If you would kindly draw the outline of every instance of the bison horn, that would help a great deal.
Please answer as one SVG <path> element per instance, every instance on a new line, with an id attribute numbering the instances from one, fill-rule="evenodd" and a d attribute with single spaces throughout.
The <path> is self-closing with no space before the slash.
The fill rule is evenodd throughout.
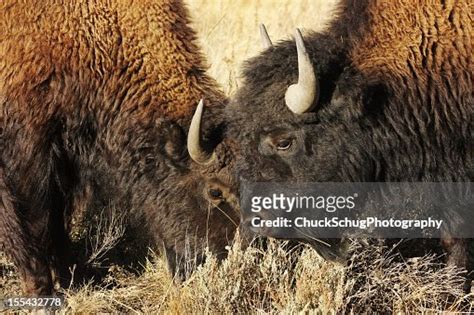
<path id="1" fill-rule="evenodd" d="M 272 42 L 267 32 L 266 28 L 264 24 L 260 24 L 260 34 L 261 38 L 262 46 L 264 49 L 267 49 L 273 46 Z"/>
<path id="2" fill-rule="evenodd" d="M 204 103 L 202 99 L 201 99 L 198 105 L 190 125 L 189 130 L 187 141 L 187 146 L 190 157 L 197 163 L 203 165 L 208 165 L 212 163 L 215 159 L 215 154 L 206 152 L 201 146 L 201 123 L 203 111 Z"/>
<path id="3" fill-rule="evenodd" d="M 319 88 L 316 76 L 310 57 L 306 50 L 304 43 L 303 38 L 299 29 L 296 29 L 295 37 L 298 57 L 298 69 L 299 75 L 297 84 L 290 85 L 287 90 L 285 96 L 285 102 L 289 109 L 296 114 L 302 114 L 310 110 L 317 100 L 319 91 Z"/>

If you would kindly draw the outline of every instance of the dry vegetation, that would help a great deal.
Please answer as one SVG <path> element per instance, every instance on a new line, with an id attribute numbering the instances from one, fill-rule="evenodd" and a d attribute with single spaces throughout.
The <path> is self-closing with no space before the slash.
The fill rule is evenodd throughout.
<path id="1" fill-rule="evenodd" d="M 464 294 L 462 288 L 464 279 L 461 271 L 453 267 L 440 265 L 435 257 L 428 256 L 406 261 L 382 246 L 374 245 L 370 247 L 354 244 L 355 254 L 347 267 L 324 261 L 311 248 L 301 245 L 291 250 L 285 250 L 287 242 L 269 241 L 265 250 L 253 247 L 245 251 L 239 250 L 239 243 L 229 249 L 229 257 L 220 264 L 212 257 L 183 283 L 169 275 L 164 257 L 152 254 L 144 266 L 143 272 L 138 276 L 116 266 L 110 268 L 107 276 L 98 284 L 88 283 L 78 287 L 61 290 L 67 300 L 67 306 L 62 312 L 91 314 L 102 313 L 144 313 L 148 314 L 165 313 L 177 314 L 200 313 L 298 313 L 302 312 L 321 313 L 406 313 L 419 312 L 434 313 L 440 310 L 452 311 L 473 310 L 474 305 L 469 303 L 470 297 Z M 18 293 L 16 288 L 4 288 L 7 294 Z"/>
<path id="2" fill-rule="evenodd" d="M 178 281 L 169 274 L 164 257 L 153 254 L 144 265 L 143 272 L 138 275 L 116 266 L 110 267 L 103 281 L 69 288 L 62 291 L 67 300 L 66 312 L 90 314 L 97 313 L 236 313 L 290 313 L 311 311 L 324 313 L 359 312 L 433 312 L 441 310 L 473 310 L 472 298 L 462 292 L 463 278 L 461 270 L 440 265 L 435 257 L 426 257 L 405 261 L 383 246 L 377 245 L 365 246 L 354 244 L 354 255 L 349 266 L 345 267 L 324 261 L 310 248 L 302 245 L 289 251 L 285 249 L 285 242 L 271 241 L 265 250 L 251 248 L 244 252 L 237 243 L 229 249 L 229 258 L 219 265 L 212 256 L 185 282 Z M 202 45 L 211 65 L 210 73 L 217 78 L 228 94 L 234 92 L 239 83 L 238 70 L 242 61 L 258 53 L 260 49 L 258 23 L 265 22 L 273 40 L 287 38 L 298 27 L 315 29 L 322 28 L 330 17 L 335 0 L 241 0 L 237 1 L 219 0 L 187 0 Z M 120 217 L 109 221 L 99 216 L 99 221 L 106 226 L 96 229 L 97 235 L 85 234 L 92 250 L 88 255 L 92 266 L 117 242 L 123 233 Z M 12 265 L 0 254 L 0 297 L 20 293 L 20 286 Z"/>

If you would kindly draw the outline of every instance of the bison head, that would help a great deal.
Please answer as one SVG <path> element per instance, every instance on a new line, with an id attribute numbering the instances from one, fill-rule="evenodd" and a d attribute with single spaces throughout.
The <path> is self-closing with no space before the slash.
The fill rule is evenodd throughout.
<path id="1" fill-rule="evenodd" d="M 226 117 L 227 123 L 226 140 L 235 142 L 235 163 L 234 174 L 237 181 L 258 182 L 272 181 L 283 182 L 365 181 L 376 180 L 377 162 L 370 135 L 365 131 L 372 128 L 374 123 L 361 106 L 364 102 L 366 93 L 365 81 L 349 71 L 342 74 L 342 63 L 337 55 L 318 57 L 319 44 L 310 40 L 305 44 L 300 32 L 296 30 L 295 41 L 283 42 L 274 47 L 263 29 L 264 38 L 263 42 L 268 47 L 261 55 L 250 60 L 245 67 L 243 85 L 226 108 Z M 199 125 L 202 107 L 202 103 L 195 115 L 188 140 L 188 147 L 194 159 L 202 164 L 213 163 L 217 157 L 215 153 L 209 153 L 200 149 L 199 140 Z M 333 258 L 343 256 L 342 246 L 345 242 L 338 239 L 315 242 L 314 246 L 326 257 Z"/>
<path id="2" fill-rule="evenodd" d="M 178 127 L 177 135 L 167 143 L 162 145 L 168 153 L 168 158 L 178 166 L 173 172 L 169 172 L 162 185 L 163 193 L 159 194 L 159 200 L 153 201 L 149 204 L 160 204 L 159 214 L 153 224 L 159 227 L 154 229 L 159 231 L 158 240 L 162 242 L 167 252 L 168 263 L 173 272 L 178 272 L 180 276 L 186 277 L 188 271 L 192 271 L 193 264 L 201 262 L 205 257 L 206 250 L 210 251 L 218 258 L 224 258 L 227 253 L 226 246 L 230 244 L 239 224 L 239 205 L 237 188 L 231 172 L 233 164 L 226 142 L 222 142 L 221 112 L 222 106 L 213 106 L 204 116 L 204 126 L 208 132 L 199 133 L 197 140 L 194 130 L 201 130 L 200 121 L 192 120 L 188 137 L 188 152 L 186 152 L 186 137 L 184 132 Z M 197 108 L 198 113 L 203 114 L 203 102 Z M 215 152 L 210 154 L 205 153 L 209 151 Z M 173 134 L 168 130 L 167 135 Z"/>

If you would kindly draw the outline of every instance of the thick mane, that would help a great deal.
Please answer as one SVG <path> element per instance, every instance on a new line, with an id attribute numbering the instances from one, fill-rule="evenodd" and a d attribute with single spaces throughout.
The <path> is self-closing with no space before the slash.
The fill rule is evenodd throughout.
<path id="1" fill-rule="evenodd" d="M 472 32 L 474 3 L 467 1 L 425 1 L 421 2 L 403 1 L 388 4 L 381 1 L 373 1 L 367 9 L 368 19 L 367 23 L 370 27 L 367 34 L 360 39 L 350 52 L 350 58 L 354 67 L 369 77 L 375 77 L 391 83 L 393 89 L 401 94 L 405 93 L 406 88 L 425 102 L 443 102 L 463 99 L 472 92 L 472 86 L 471 75 L 473 71 L 472 54 Z"/>
<path id="2" fill-rule="evenodd" d="M 471 74 L 474 66 L 472 60 L 472 32 L 474 4 L 467 1 L 426 1 L 418 2 L 404 1 L 390 2 L 366 0 L 357 1 L 347 0 L 341 2 L 329 29 L 321 33 L 305 33 L 305 42 L 309 52 L 316 52 L 313 61 L 322 85 L 337 78 L 346 66 L 352 66 L 371 79 L 385 81 L 395 90 L 403 94 L 408 90 L 413 94 L 418 94 L 424 101 L 428 101 L 427 96 L 439 97 L 431 101 L 439 101 L 466 97 L 471 90 L 472 84 Z M 293 39 L 277 43 L 274 49 L 270 49 L 246 62 L 243 74 L 247 84 L 258 85 L 272 80 L 286 83 L 293 82 L 297 75 L 295 47 Z M 321 88 L 323 94 L 331 89 Z"/>
<path id="3" fill-rule="evenodd" d="M 101 90 L 102 96 L 92 95 L 104 110 L 117 110 L 147 117 L 167 117 L 175 120 L 186 119 L 191 116 L 199 99 L 205 96 L 210 106 L 223 102 L 226 98 L 219 90 L 215 81 L 205 74 L 206 66 L 196 42 L 195 32 L 189 27 L 188 13 L 181 0 L 133 2 L 123 1 L 108 3 L 103 1 L 85 2 L 68 1 L 60 6 L 47 1 L 37 2 L 28 6 L 7 2 L 0 5 L 1 18 L 0 25 L 0 74 L 2 78 L 0 89 L 4 94 L 5 86 L 9 86 L 9 96 L 15 99 L 28 91 L 47 89 L 64 79 L 59 76 L 70 75 L 72 80 L 87 90 Z M 114 98 L 118 95 L 121 101 L 118 108 L 108 108 L 105 100 Z M 72 110 L 66 106 L 76 107 L 80 104 L 61 104 L 63 110 Z M 29 86 L 25 86 L 25 81 L 29 81 Z"/>
<path id="4" fill-rule="evenodd" d="M 366 91 L 373 89 L 385 95 L 364 102 L 367 111 L 384 112 L 383 118 L 377 115 L 376 121 L 383 122 L 371 132 L 374 143 L 384 143 L 384 134 L 392 134 L 393 141 L 399 141 L 398 150 L 391 152 L 381 145 L 380 150 L 384 161 L 391 161 L 392 171 L 396 174 L 403 174 L 403 170 L 411 169 L 414 177 L 418 166 L 419 179 L 467 180 L 472 175 L 472 113 L 473 105 L 472 82 L 473 65 L 472 58 L 472 46 L 473 4 L 468 1 L 424 1 L 420 2 L 402 1 L 387 3 L 380 1 L 373 1 L 367 8 L 367 29 L 365 35 L 354 41 L 349 53 L 350 66 L 365 79 Z M 411 157 L 404 154 L 407 149 L 413 153 Z"/>

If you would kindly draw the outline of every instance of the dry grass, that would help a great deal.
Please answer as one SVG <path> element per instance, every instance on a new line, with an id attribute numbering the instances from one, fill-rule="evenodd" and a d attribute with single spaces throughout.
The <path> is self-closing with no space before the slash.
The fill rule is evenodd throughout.
<path id="1" fill-rule="evenodd" d="M 64 292 L 68 301 L 66 312 L 105 313 L 120 312 L 185 314 L 190 313 L 223 314 L 242 313 L 296 313 L 300 312 L 323 313 L 371 313 L 375 312 L 394 313 L 410 313 L 417 312 L 434 313 L 441 310 L 452 311 L 473 311 L 472 297 L 464 295 L 462 288 L 464 280 L 461 270 L 451 266 L 442 266 L 433 255 L 406 261 L 398 260 L 399 256 L 382 246 L 363 247 L 359 244 L 354 245 L 355 254 L 350 265 L 346 267 L 322 260 L 313 249 L 302 245 L 290 251 L 285 250 L 287 242 L 270 241 L 265 251 L 254 248 L 242 251 L 237 243 L 230 249 L 228 258 L 220 264 L 212 257 L 183 283 L 176 282 L 167 271 L 163 257 L 155 256 L 145 264 L 145 272 L 140 276 L 134 276 L 117 269 L 110 272 L 108 280 L 100 286 L 85 285 L 78 290 L 68 290 Z M 108 281 L 114 285 L 105 290 Z"/>
<path id="2" fill-rule="evenodd" d="M 372 311 L 403 312 L 472 309 L 473 305 L 467 306 L 462 287 L 463 278 L 459 269 L 439 265 L 434 257 L 425 257 L 409 261 L 403 261 L 383 247 L 367 247 L 356 246 L 351 265 L 345 268 L 330 262 L 323 261 L 311 248 L 304 246 L 290 252 L 284 249 L 283 242 L 271 241 L 265 251 L 255 248 L 241 251 L 238 243 L 229 250 L 229 257 L 221 265 L 212 257 L 184 282 L 175 281 L 168 272 L 165 260 L 162 256 L 154 255 L 145 264 L 143 273 L 136 275 L 115 266 L 111 267 L 105 279 L 99 284 L 89 284 L 63 290 L 68 304 L 64 312 L 89 314 L 100 313 L 241 313 L 350 312 L 368 312 Z M 202 45 L 211 65 L 210 72 L 230 95 L 239 85 L 238 70 L 242 61 L 258 53 L 261 49 L 258 31 L 258 23 L 265 23 L 273 40 L 288 38 L 296 27 L 321 29 L 330 18 L 335 0 L 187 0 Z M 20 286 L 12 265 L 0 255 L 0 296 L 20 294 Z M 96 257 L 89 254 L 90 259 L 102 257 L 103 249 L 108 250 L 121 235 L 121 231 L 105 227 L 101 237 L 90 236 Z"/>
<path id="3" fill-rule="evenodd" d="M 102 211 L 98 213 L 96 217 L 89 221 L 94 223 L 89 225 L 86 231 L 87 235 L 85 239 L 89 241 L 86 248 L 91 250 L 86 253 L 87 259 L 86 263 L 92 265 L 100 266 L 104 257 L 119 243 L 125 234 L 126 219 L 124 214 L 116 209 L 114 208 L 109 211 Z"/>
<path id="4" fill-rule="evenodd" d="M 212 257 L 184 282 L 178 285 L 167 271 L 164 259 L 155 256 L 152 262 L 147 262 L 144 273 L 138 277 L 132 277 L 124 271 L 116 270 L 111 277 L 116 287 L 107 291 L 100 287 L 84 286 L 78 291 L 66 291 L 70 311 L 98 312 L 137 311 L 141 313 L 193 313 L 278 312 L 284 311 L 289 312 L 300 311 L 304 309 L 336 309 L 342 301 L 343 277 L 342 268 L 324 262 L 311 250 L 305 250 L 299 260 L 295 263 L 296 255 L 283 250 L 279 242 L 271 242 L 268 249 L 264 252 L 253 247 L 245 252 L 233 247 L 228 258 L 221 265 Z M 310 288 L 314 283 L 313 279 L 317 283 L 324 282 L 332 289 L 328 290 L 323 286 L 317 286 L 316 290 Z M 288 266 L 292 264 L 296 266 L 293 271 Z"/>
<path id="5" fill-rule="evenodd" d="M 60 291 L 66 296 L 67 306 L 61 313 L 139 313 L 152 314 L 159 313 L 176 314 L 199 313 L 213 314 L 250 313 L 297 313 L 301 312 L 322 313 L 369 313 L 376 312 L 391 313 L 436 312 L 441 310 L 452 311 L 473 311 L 472 296 L 465 295 L 462 289 L 464 278 L 461 270 L 451 266 L 442 266 L 433 255 L 405 261 L 382 245 L 363 246 L 357 243 L 353 246 L 354 254 L 348 267 L 322 260 L 312 248 L 302 245 L 289 250 L 286 242 L 270 240 L 265 250 L 252 247 L 245 251 L 240 250 L 240 244 L 236 243 L 229 250 L 229 257 L 220 264 L 211 256 L 204 265 L 198 267 L 188 280 L 181 282 L 173 278 L 168 271 L 165 259 L 161 256 L 153 254 L 145 264 L 143 272 L 138 276 L 115 266 L 110 268 L 108 274 L 100 284 L 86 284 L 76 288 L 70 288 Z M 5 295 L 18 294 L 18 287 L 3 287 Z M 14 277 L 10 273 L 9 277 L 16 284 Z"/>

